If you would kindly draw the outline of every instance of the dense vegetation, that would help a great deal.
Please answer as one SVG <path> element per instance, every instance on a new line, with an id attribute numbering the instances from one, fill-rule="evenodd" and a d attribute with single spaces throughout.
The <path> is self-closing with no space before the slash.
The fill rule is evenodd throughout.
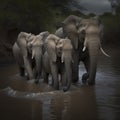
<path id="1" fill-rule="evenodd" d="M 7 56 L 11 55 L 11 49 L 13 44 L 16 39 L 19 32 L 22 31 L 31 32 L 35 34 L 37 34 L 42 31 L 49 30 L 47 31 L 54 32 L 56 28 L 57 27 L 58 27 L 63 19 L 67 16 L 71 14 L 75 14 L 80 16 L 89 17 L 87 16 L 86 16 L 77 11 L 71 11 L 68 6 L 68 2 L 70 2 L 70 0 L 5 0 L 1 2 L 0 7 L 0 56 Z M 105 14 L 101 16 L 103 22 L 105 26 L 105 32 L 104 37 L 105 39 L 103 43 L 106 44 L 113 45 L 118 45 L 120 38 L 119 30 L 120 28 L 120 7 L 118 6 L 117 10 L 117 14 L 118 15 L 114 16 L 109 13 L 105 13 Z M 93 14 L 92 14 L 88 16 L 93 16 Z"/>
<path id="2" fill-rule="evenodd" d="M 62 15 L 63 5 L 60 3 L 67 3 L 63 0 L 60 1 L 62 2 L 60 2 L 57 0 L 22 0 L 6 0 L 2 2 L 0 6 L 0 23 L 1 27 L 10 28 L 17 28 L 17 29 L 26 31 L 31 32 L 37 32 L 42 31 L 47 29 L 52 30 L 54 26 L 55 23 L 56 25 L 56 17 L 58 17 L 61 13 Z"/>

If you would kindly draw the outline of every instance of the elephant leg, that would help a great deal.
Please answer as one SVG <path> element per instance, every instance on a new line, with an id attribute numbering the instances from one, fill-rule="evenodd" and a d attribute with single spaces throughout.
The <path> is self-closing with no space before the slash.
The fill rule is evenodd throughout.
<path id="1" fill-rule="evenodd" d="M 79 51 L 75 51 L 74 49 L 73 54 L 73 61 L 74 63 L 72 65 L 72 81 L 73 83 L 77 83 L 79 79 L 79 65 L 78 67 L 80 59 L 79 56 Z"/>
<path id="2" fill-rule="evenodd" d="M 32 67 L 28 58 L 27 57 L 23 57 L 24 59 L 24 64 L 27 72 L 29 76 L 29 79 L 33 79 L 34 78 L 33 74 Z"/>
<path id="3" fill-rule="evenodd" d="M 19 66 L 20 76 L 24 77 L 25 73 L 25 71 L 23 67 Z"/>
<path id="4" fill-rule="evenodd" d="M 32 67 L 33 75 L 35 79 L 35 83 L 38 84 L 39 82 L 40 76 L 39 76 L 37 71 L 35 67 Z"/>
<path id="5" fill-rule="evenodd" d="M 34 73 L 35 83 L 38 84 L 39 82 L 40 76 L 39 78 L 37 71 L 36 73 L 36 69 Z"/>
<path id="6" fill-rule="evenodd" d="M 44 83 L 47 83 L 48 85 L 48 79 L 49 73 L 43 72 Z"/>
<path id="7" fill-rule="evenodd" d="M 79 78 L 78 75 L 79 71 L 79 67 L 77 63 L 74 63 L 72 69 L 72 82 L 74 83 L 78 82 Z"/>
<path id="8" fill-rule="evenodd" d="M 54 86 L 54 81 L 52 76 L 52 78 L 51 85 Z"/>
<path id="9" fill-rule="evenodd" d="M 54 81 L 53 85 L 54 83 L 54 88 L 57 90 L 59 90 L 59 83 L 58 76 L 56 75 L 54 76 L 53 77 L 53 83 Z"/>
<path id="10" fill-rule="evenodd" d="M 55 85 L 53 85 L 55 89 L 55 90 L 59 90 L 59 85 L 58 74 L 58 70 L 56 64 L 57 63 L 52 63 L 54 62 L 50 63 L 51 68 L 52 78 L 54 83 L 53 84 Z"/>
<path id="11" fill-rule="evenodd" d="M 85 84 L 86 84 L 88 77 L 89 79 L 89 74 L 88 73 L 84 73 L 82 76 L 82 83 Z"/>
<path id="12" fill-rule="evenodd" d="M 82 83 L 86 84 L 87 80 L 89 77 L 89 58 L 88 57 L 83 61 L 86 71 L 87 72 L 83 74 L 82 77 Z"/>
<path id="13" fill-rule="evenodd" d="M 61 77 L 62 87 L 63 87 L 67 86 L 67 80 L 65 70 L 61 73 Z"/>
<path id="14" fill-rule="evenodd" d="M 64 93 L 65 92 L 69 90 L 71 85 L 71 81 L 69 84 L 69 78 L 68 80 L 65 72 L 61 75 L 62 81 L 62 85 Z"/>

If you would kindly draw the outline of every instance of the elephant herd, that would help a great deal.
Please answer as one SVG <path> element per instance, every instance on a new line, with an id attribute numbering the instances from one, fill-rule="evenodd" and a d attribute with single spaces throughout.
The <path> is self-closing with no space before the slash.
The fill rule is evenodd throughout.
<path id="1" fill-rule="evenodd" d="M 21 77 L 22 76 L 26 76 L 28 80 L 30 80 L 34 79 L 36 83 L 39 82 L 40 77 L 42 76 L 45 83 L 49 83 L 49 75 L 53 76 L 52 77 L 52 84 L 55 89 L 58 90 L 60 85 L 59 84 L 61 81 L 61 85 L 64 92 L 65 91 L 69 90 L 72 83 L 74 83 L 78 82 L 79 78 L 79 68 L 80 62 L 81 60 L 84 64 L 86 70 L 86 74 L 85 72 L 82 77 L 82 81 L 84 84 L 93 85 L 95 84 L 96 71 L 99 52 L 100 51 L 105 55 L 109 57 L 103 50 L 101 46 L 101 41 L 103 37 L 103 25 L 99 17 L 98 16 L 87 18 L 87 19 L 79 17 L 74 15 L 70 15 L 63 21 L 60 28 L 58 28 L 54 34 L 51 34 L 47 31 L 41 32 L 40 34 L 36 35 L 29 33 L 24 32 L 20 32 L 16 41 L 13 46 L 13 54 L 17 63 L 19 67 Z"/>

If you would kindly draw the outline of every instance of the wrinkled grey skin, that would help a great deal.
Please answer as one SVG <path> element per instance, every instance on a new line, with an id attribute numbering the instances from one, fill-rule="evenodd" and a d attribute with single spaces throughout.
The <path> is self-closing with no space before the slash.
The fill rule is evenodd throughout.
<path id="1" fill-rule="evenodd" d="M 43 57 L 43 61 L 44 75 L 44 81 L 48 83 L 48 75 L 50 74 L 52 75 L 53 83 L 54 88 L 57 90 L 59 89 L 59 78 L 58 76 L 60 73 L 63 87 L 64 92 L 65 91 L 69 90 L 69 89 L 71 85 L 72 77 L 72 61 L 73 63 L 72 56 L 72 50 L 73 48 L 70 40 L 68 39 L 61 39 L 53 34 L 51 34 L 47 37 L 45 45 L 46 47 L 46 51 Z"/>
<path id="2" fill-rule="evenodd" d="M 58 29 L 55 34 L 59 36 L 59 35 L 63 37 L 67 37 L 71 40 L 73 48 L 73 59 L 74 63 L 72 67 L 73 72 L 72 73 L 72 80 L 73 82 L 77 82 L 79 79 L 78 75 L 79 69 L 78 64 L 79 66 L 80 61 L 82 61 L 84 63 L 87 73 L 83 74 L 82 79 L 83 83 L 87 83 L 86 82 L 88 78 L 88 84 L 95 84 L 95 79 L 97 64 L 97 59 L 99 48 L 101 48 L 100 40 L 101 41 L 103 37 L 103 26 L 100 19 L 97 17 L 95 17 L 87 19 L 83 19 L 77 16 L 71 15 L 64 20 L 62 24 L 63 24 L 62 28 Z M 94 40 L 89 40 L 89 37 L 87 37 L 87 34 L 91 34 L 92 35 L 94 33 L 96 37 L 96 45 L 94 45 Z M 93 25 L 94 22 L 94 30 L 96 30 L 92 33 L 90 30 L 88 33 L 87 27 L 85 26 L 90 26 L 90 24 Z M 89 44 L 90 45 L 86 46 L 86 50 L 83 51 L 84 46 L 86 43 L 88 44 L 86 41 L 87 38 L 89 42 L 90 41 Z M 91 48 L 87 47 L 89 46 L 93 46 Z M 91 39 L 94 39 L 94 37 L 91 37 Z M 96 51 L 96 53 L 93 53 L 93 51 Z M 92 54 L 96 54 L 96 58 L 94 55 Z M 62 36 L 61 34 L 62 32 L 63 34 Z M 90 29 L 90 27 L 88 28 Z M 60 34 L 59 33 L 60 30 Z M 91 49 L 92 48 L 94 49 Z"/>
<path id="3" fill-rule="evenodd" d="M 47 32 L 43 32 L 38 35 L 34 35 L 30 33 L 22 32 L 19 33 L 17 40 L 14 44 L 13 47 L 13 54 L 17 63 L 19 67 L 21 77 L 22 76 L 26 75 L 25 74 L 26 71 L 28 76 L 27 76 L 29 80 L 36 79 L 36 81 L 37 83 L 41 75 L 42 67 L 42 56 L 43 52 L 42 48 L 43 44 L 43 40 L 49 35 L 49 32 L 45 31 Z"/>
<path id="4" fill-rule="evenodd" d="M 74 15 L 71 15 L 67 17 L 62 23 L 62 27 L 58 29 L 55 33 L 56 35 L 60 37 L 62 36 L 62 38 L 68 37 L 71 41 L 73 48 L 73 58 L 74 64 L 72 66 L 72 71 L 73 69 L 72 74 L 72 82 L 76 82 L 78 81 L 78 77 L 79 67 L 78 67 L 80 59 L 79 50 L 80 52 L 83 46 L 83 43 L 82 45 L 80 40 L 82 39 L 79 39 L 78 28 L 82 19 L 82 18 L 79 17 Z M 63 36 L 62 34 L 63 32 Z"/>
<path id="5" fill-rule="evenodd" d="M 88 72 L 84 74 L 82 78 L 82 82 L 85 83 L 87 82 L 89 85 L 93 85 L 95 84 L 95 80 L 97 67 L 99 52 L 101 50 L 105 56 L 106 55 L 108 57 L 110 56 L 106 54 L 103 50 L 101 46 L 101 41 L 103 37 L 103 26 L 100 20 L 101 19 L 97 17 L 93 17 L 89 19 L 83 19 L 81 22 L 78 32 L 79 34 L 84 33 L 85 38 L 84 41 L 84 47 L 82 51 L 81 50 L 80 54 L 85 57 L 81 57 L 80 60 L 81 61 L 83 61 L 86 69 L 87 71 Z"/>

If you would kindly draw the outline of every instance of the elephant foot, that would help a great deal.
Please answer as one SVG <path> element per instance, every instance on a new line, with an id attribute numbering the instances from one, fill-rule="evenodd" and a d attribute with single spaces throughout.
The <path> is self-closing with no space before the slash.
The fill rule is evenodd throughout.
<path id="1" fill-rule="evenodd" d="M 68 89 L 69 88 L 65 87 L 63 89 L 64 92 L 68 91 Z"/>
<path id="2" fill-rule="evenodd" d="M 95 81 L 92 81 L 88 80 L 88 85 L 92 86 L 95 85 Z"/>
<path id="3" fill-rule="evenodd" d="M 88 73 L 84 73 L 82 77 L 82 83 L 85 84 L 86 84 L 87 80 L 89 76 L 89 74 Z"/>

